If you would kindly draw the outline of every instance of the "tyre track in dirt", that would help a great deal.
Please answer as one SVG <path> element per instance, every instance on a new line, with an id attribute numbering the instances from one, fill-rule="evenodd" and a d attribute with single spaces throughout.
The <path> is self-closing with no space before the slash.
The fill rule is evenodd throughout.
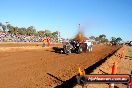
<path id="1" fill-rule="evenodd" d="M 115 49 L 117 50 L 114 50 L 111 52 L 107 54 L 105 54 L 105 56 L 101 59 L 98 61 L 94 63 L 91 63 L 93 64 L 88 66 L 90 67 L 85 68 L 86 75 L 87 74 L 91 74 L 89 73 L 94 72 L 92 71 L 98 67 L 99 66 L 103 64 L 101 63 L 103 63 L 117 51 L 120 47 L 119 47 L 117 48 Z M 77 74 L 71 78 L 70 79 L 65 81 L 60 85 L 56 86 L 55 88 L 73 88 L 77 83 L 77 81 L 76 76 L 79 74 Z"/>
<path id="2" fill-rule="evenodd" d="M 91 53 L 85 53 L 77 54 L 73 53 L 69 55 L 54 53 L 52 49 L 45 49 L 47 50 L 41 49 L 29 50 L 12 52 L 5 53 L 7 52 L 1 52 L 0 55 L 1 56 L 0 61 L 0 87 L 3 88 L 51 88 L 56 87 L 56 86 L 61 84 L 67 80 L 71 79 L 74 76 L 78 74 L 78 68 L 80 65 L 82 69 L 90 66 L 96 62 L 97 62 L 112 52 L 119 48 L 120 47 L 115 46 L 101 45 L 96 45 L 95 47 L 94 45 L 93 52 Z"/>

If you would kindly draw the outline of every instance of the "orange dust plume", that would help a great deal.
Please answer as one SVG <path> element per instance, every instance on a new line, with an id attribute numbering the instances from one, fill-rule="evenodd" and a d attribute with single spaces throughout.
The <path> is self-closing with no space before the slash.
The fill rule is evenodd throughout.
<path id="1" fill-rule="evenodd" d="M 80 32 L 76 35 L 75 40 L 81 42 L 84 40 L 85 40 L 84 34 L 81 32 Z"/>
<path id="2" fill-rule="evenodd" d="M 79 23 L 79 31 L 77 35 L 76 35 L 74 39 L 77 41 L 82 42 L 87 39 L 84 35 L 84 31 L 82 27 L 81 27 Z"/>

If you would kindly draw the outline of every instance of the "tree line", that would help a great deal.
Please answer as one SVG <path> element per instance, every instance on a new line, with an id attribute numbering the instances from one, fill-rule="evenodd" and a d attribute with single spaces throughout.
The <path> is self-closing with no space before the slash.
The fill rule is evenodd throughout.
<path id="1" fill-rule="evenodd" d="M 8 26 L 2 24 L 1 22 L 0 25 L 1 27 L 2 25 L 3 32 L 8 32 L 9 33 L 16 34 L 29 35 L 33 35 L 45 37 L 58 37 L 59 36 L 59 32 L 58 31 L 52 32 L 49 30 L 44 30 L 38 31 L 32 26 L 25 28 L 26 27 L 21 27 L 13 26 L 10 24 L 6 25 Z M 8 30 L 7 31 L 7 29 L 8 29 Z"/>
<path id="2" fill-rule="evenodd" d="M 100 43 L 110 42 L 114 44 L 120 43 L 122 40 L 122 38 L 120 37 L 115 38 L 117 37 L 111 37 L 111 39 L 109 41 L 106 36 L 107 35 L 101 34 L 102 35 L 97 36 L 99 37 L 91 36 L 88 38 L 99 42 Z"/>

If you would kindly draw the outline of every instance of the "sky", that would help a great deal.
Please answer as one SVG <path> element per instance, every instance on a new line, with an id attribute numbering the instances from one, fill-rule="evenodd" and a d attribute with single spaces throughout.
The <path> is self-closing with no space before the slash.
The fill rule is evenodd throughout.
<path id="1" fill-rule="evenodd" d="M 132 40 L 132 0 L 0 0 L 0 22 L 4 23 L 8 21 L 11 25 L 21 27 L 26 27 L 33 26 L 38 30 L 36 31 L 48 29 L 48 30 L 54 31 L 60 31 L 61 35 L 61 37 L 68 38 L 72 38 L 77 34 L 78 30 L 78 24 L 80 24 L 82 29 L 83 29 L 84 34 L 88 37 L 93 35 L 94 36 L 98 36 L 101 34 L 105 34 L 109 40 L 112 37 L 121 37 L 124 41 L 131 40 Z"/>

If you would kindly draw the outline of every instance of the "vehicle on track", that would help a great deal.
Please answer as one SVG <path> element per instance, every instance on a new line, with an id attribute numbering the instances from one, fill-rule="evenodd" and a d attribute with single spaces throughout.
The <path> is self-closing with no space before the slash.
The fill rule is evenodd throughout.
<path id="1" fill-rule="evenodd" d="M 65 42 L 63 45 L 63 52 L 66 54 L 73 53 L 77 53 L 78 54 L 84 52 L 86 52 L 87 48 L 87 47 L 86 43 L 82 42 L 84 43 L 76 41 L 71 41 L 69 42 Z M 62 51 L 61 50 L 61 52 L 62 52 Z"/>
<path id="2" fill-rule="evenodd" d="M 65 43 L 67 44 L 63 45 L 63 49 L 65 54 L 67 54 L 71 53 L 71 49 L 74 47 L 69 43 Z"/>

